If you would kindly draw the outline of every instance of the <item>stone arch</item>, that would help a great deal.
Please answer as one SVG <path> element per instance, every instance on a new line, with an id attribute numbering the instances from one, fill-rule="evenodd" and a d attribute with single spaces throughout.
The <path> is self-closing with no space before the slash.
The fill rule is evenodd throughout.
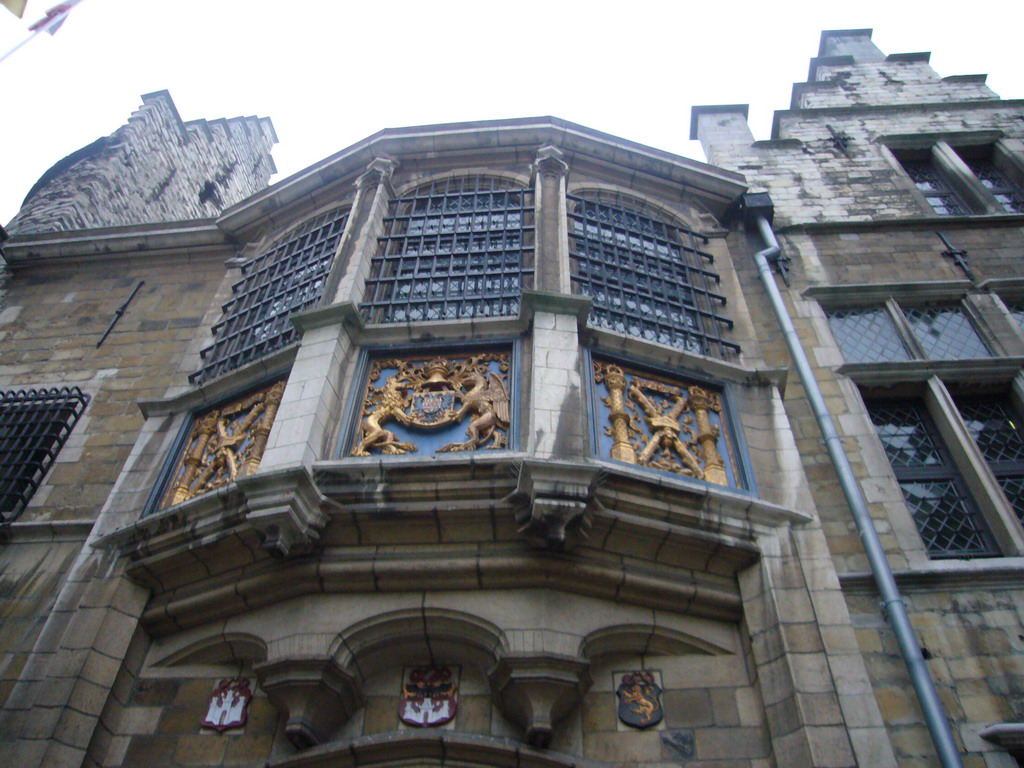
<path id="1" fill-rule="evenodd" d="M 692 208 L 700 216 L 712 216 L 712 222 L 696 221 L 689 220 L 683 211 L 672 207 L 655 197 L 639 191 L 601 182 L 587 180 L 569 183 L 567 187 L 567 195 L 585 198 L 588 194 L 595 195 L 613 195 L 618 197 L 621 201 L 634 207 L 635 212 L 654 218 L 661 218 L 671 225 L 699 232 L 703 229 L 708 229 L 709 225 L 718 226 L 718 222 L 709 211 L 696 200 L 688 200 L 681 203 Z"/>
<path id="2" fill-rule="evenodd" d="M 394 190 L 396 197 L 401 198 L 419 189 L 443 180 L 473 177 L 484 177 L 511 182 L 511 188 L 529 189 L 530 185 L 530 177 L 526 174 L 484 167 L 467 167 L 463 168 L 456 168 L 430 174 L 410 180 Z"/>
<path id="3" fill-rule="evenodd" d="M 330 649 L 331 654 L 341 668 L 364 680 L 403 658 L 420 662 L 444 658 L 457 658 L 460 662 L 474 665 L 486 674 L 507 651 L 507 642 L 502 631 L 492 623 L 470 614 L 450 610 L 425 608 L 420 610 L 403 610 L 382 614 L 357 623 L 338 634 Z"/>
<path id="4" fill-rule="evenodd" d="M 734 651 L 713 641 L 682 631 L 664 627 L 636 624 L 606 627 L 591 633 L 580 644 L 580 655 L 592 661 L 615 654 L 659 655 L 727 655 Z"/>
<path id="5" fill-rule="evenodd" d="M 231 661 L 245 661 L 256 663 L 267 659 L 267 645 L 263 639 L 249 633 L 221 633 L 199 639 L 157 660 L 154 666 L 179 666 L 191 664 L 219 664 Z"/>

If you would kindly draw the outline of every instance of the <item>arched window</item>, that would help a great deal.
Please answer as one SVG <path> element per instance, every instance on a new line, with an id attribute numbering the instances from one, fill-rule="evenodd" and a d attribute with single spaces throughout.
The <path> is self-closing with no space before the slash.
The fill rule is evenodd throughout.
<path id="1" fill-rule="evenodd" d="M 293 229 L 277 240 L 271 248 L 242 267 L 244 277 L 233 286 L 233 297 L 224 306 L 223 319 L 213 328 L 215 342 L 201 352 L 204 366 L 189 378 L 198 385 L 285 346 L 295 339 L 295 330 L 288 319 L 292 314 L 313 305 L 321 298 L 325 279 L 329 271 L 348 217 L 348 210 L 339 208 L 320 215 Z"/>
<path id="2" fill-rule="evenodd" d="M 533 261 L 533 193 L 506 179 L 481 176 L 443 179 L 426 184 L 393 201 L 371 269 L 361 310 L 367 323 L 395 323 L 518 315 L 522 289 L 532 287 Z"/>
<path id="3" fill-rule="evenodd" d="M 578 196 L 567 196 L 573 291 L 593 298 L 590 324 L 697 353 L 724 357 L 739 350 L 738 346 L 723 339 L 723 330 L 732 328 L 732 321 L 718 313 L 726 299 L 716 291 L 720 276 L 706 267 L 713 262 L 710 254 L 700 249 L 708 238 L 671 222 L 666 216 L 639 202 L 614 193 L 593 192 Z"/>

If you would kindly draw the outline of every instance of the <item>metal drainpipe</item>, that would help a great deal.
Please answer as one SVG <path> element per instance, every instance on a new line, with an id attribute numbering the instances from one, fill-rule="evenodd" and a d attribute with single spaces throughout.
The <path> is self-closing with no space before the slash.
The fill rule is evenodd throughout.
<path id="1" fill-rule="evenodd" d="M 882 599 L 883 610 L 896 636 L 941 764 L 945 768 L 964 768 L 947 717 L 931 678 L 898 588 L 869 513 L 866 500 L 857 481 L 819 387 L 770 269 L 768 258 L 780 253 L 780 247 L 770 224 L 763 215 L 758 214 L 755 219 L 761 235 L 768 247 L 754 255 L 760 276 L 782 329 L 799 378 L 804 388 L 856 525 Z"/>

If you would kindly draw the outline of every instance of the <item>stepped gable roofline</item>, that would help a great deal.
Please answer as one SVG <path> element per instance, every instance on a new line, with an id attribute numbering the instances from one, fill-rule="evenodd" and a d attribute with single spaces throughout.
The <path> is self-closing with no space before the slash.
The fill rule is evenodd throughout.
<path id="1" fill-rule="evenodd" d="M 541 116 L 384 129 L 298 172 L 224 211 L 217 221 L 227 231 L 236 233 L 256 224 L 274 213 L 344 178 L 360 175 L 375 158 L 386 158 L 398 161 L 428 158 L 435 161 L 444 155 L 470 157 L 474 153 L 510 151 L 533 156 L 539 148 L 550 144 L 564 152 L 566 161 L 581 156 L 631 167 L 650 175 L 691 188 L 704 202 L 723 209 L 747 188 L 741 174 L 615 136 L 555 117 Z"/>
<path id="2" fill-rule="evenodd" d="M 270 137 L 273 144 L 279 143 L 271 118 L 254 116 L 227 118 L 220 118 L 212 120 L 198 119 L 186 122 L 182 120 L 169 90 L 164 89 L 140 95 L 142 106 L 130 115 L 126 123 L 107 136 L 102 137 L 60 159 L 44 172 L 30 189 L 21 205 L 21 209 L 47 184 L 72 168 L 80 162 L 102 154 L 107 149 L 117 144 L 122 130 L 134 120 L 140 119 L 145 108 L 162 103 L 172 117 L 182 141 L 190 142 L 190 129 L 195 128 L 203 131 L 210 137 L 209 123 L 240 124 L 244 126 L 245 131 L 251 135 L 253 124 L 257 124 Z M 268 155 L 272 167 L 271 172 L 276 172 L 272 156 Z"/>
<path id="3" fill-rule="evenodd" d="M 698 140 L 698 119 L 701 115 L 710 114 L 730 114 L 741 113 L 745 120 L 748 119 L 749 111 L 749 104 L 731 104 L 727 105 L 696 105 L 691 108 L 690 131 L 689 136 L 690 140 Z"/>

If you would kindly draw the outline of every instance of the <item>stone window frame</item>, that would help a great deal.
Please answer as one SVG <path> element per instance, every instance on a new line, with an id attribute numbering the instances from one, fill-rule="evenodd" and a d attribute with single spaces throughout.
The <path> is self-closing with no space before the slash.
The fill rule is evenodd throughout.
<path id="1" fill-rule="evenodd" d="M 990 158 L 993 164 L 1017 190 L 1024 194 L 1024 149 L 1019 141 L 1007 139 L 998 131 L 968 131 L 936 134 L 904 134 L 883 136 L 875 140 L 882 146 L 884 154 L 902 179 L 902 184 L 914 197 L 927 215 L 944 218 L 980 215 L 1020 215 L 1020 213 L 1008 212 L 988 187 L 979 180 L 964 158 L 973 155 Z M 903 164 L 904 160 L 927 160 L 968 210 L 963 214 L 944 214 L 936 212 L 923 193 L 910 178 Z"/>
<path id="2" fill-rule="evenodd" d="M 920 284 L 889 284 L 869 286 L 829 287 L 804 292 L 810 298 L 817 298 L 822 305 L 827 319 L 830 311 L 844 309 L 869 309 L 876 308 L 884 310 L 909 356 L 910 361 L 894 361 L 890 364 L 921 361 L 938 362 L 946 358 L 929 358 L 904 311 L 917 306 L 955 306 L 959 308 L 990 354 L 986 359 L 1002 356 L 1005 352 L 996 335 L 988 326 L 981 313 L 972 303 L 968 284 L 958 281 L 944 283 Z M 845 363 L 845 366 L 888 364 L 879 360 L 862 363 Z M 837 340 L 836 345 L 842 355 L 842 349 Z"/>
<path id="3" fill-rule="evenodd" d="M 1024 529 L 994 474 L 968 430 L 956 404 L 956 397 L 988 392 L 1008 397 L 1016 410 L 1024 415 L 1024 358 L 1008 356 L 972 301 L 977 289 L 965 280 L 918 284 L 908 283 L 852 286 L 825 286 L 808 289 L 803 295 L 820 303 L 823 320 L 835 353 L 822 352 L 822 359 L 830 360 L 836 373 L 853 381 L 851 415 L 863 419 L 865 433 L 874 433 L 865 400 L 915 399 L 923 402 L 941 439 L 995 539 L 999 551 L 1003 557 L 1024 556 Z M 922 356 L 903 361 L 846 363 L 827 321 L 828 310 L 882 306 L 889 312 L 908 351 L 921 349 L 902 315 L 900 305 L 958 302 L 993 356 L 965 366 L 961 360 L 928 359 Z M 888 467 L 888 480 L 900 495 L 896 475 L 889 464 L 879 438 L 861 444 L 868 463 Z M 919 550 L 925 552 L 908 506 L 904 502 L 901 522 L 894 521 L 894 529 L 914 532 Z M 910 539 L 901 539 L 904 550 L 915 550 Z"/>

